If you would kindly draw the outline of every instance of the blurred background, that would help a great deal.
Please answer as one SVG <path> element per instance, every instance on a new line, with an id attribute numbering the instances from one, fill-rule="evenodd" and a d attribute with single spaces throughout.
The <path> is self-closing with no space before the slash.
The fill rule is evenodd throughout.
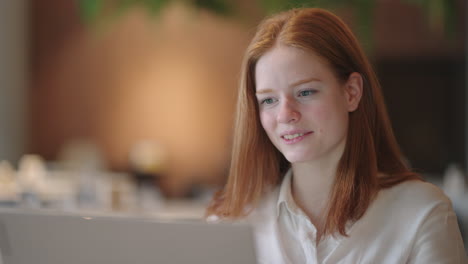
<path id="1" fill-rule="evenodd" d="M 256 25 L 269 14 L 296 6 L 318 6 L 333 10 L 347 22 L 358 35 L 380 78 L 396 136 L 410 165 L 455 196 L 467 196 L 465 187 L 468 143 L 467 139 L 467 69 L 466 64 L 467 3 L 463 0 L 364 0 L 360 1 L 208 0 L 5 0 L 0 2 L 0 159 L 0 201 L 7 206 L 45 207 L 67 209 L 86 208 L 96 210 L 126 211 L 130 210 L 157 211 L 171 201 L 184 200 L 199 201 L 199 214 L 213 192 L 225 182 L 229 163 L 233 116 L 239 72 L 243 53 L 255 31 Z"/>

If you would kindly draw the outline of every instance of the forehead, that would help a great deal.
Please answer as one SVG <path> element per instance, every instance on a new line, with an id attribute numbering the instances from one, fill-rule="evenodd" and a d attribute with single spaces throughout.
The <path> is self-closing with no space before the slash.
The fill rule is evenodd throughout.
<path id="1" fill-rule="evenodd" d="M 289 84 L 307 78 L 325 79 L 334 78 L 333 74 L 325 60 L 320 57 L 313 52 L 303 50 L 298 48 L 282 45 L 277 45 L 259 58 L 255 68 L 255 80 L 257 89 L 264 87 L 269 87 L 273 85 Z"/>

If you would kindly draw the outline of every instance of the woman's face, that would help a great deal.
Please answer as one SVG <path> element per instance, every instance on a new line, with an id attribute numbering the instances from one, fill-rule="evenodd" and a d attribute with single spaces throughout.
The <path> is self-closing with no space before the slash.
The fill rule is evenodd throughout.
<path id="1" fill-rule="evenodd" d="M 348 113 L 355 110 L 359 102 L 362 86 L 362 80 L 359 74 L 353 73 L 346 82 L 340 82 L 335 76 L 328 65 L 324 63 L 322 59 L 313 53 L 282 45 L 278 45 L 261 57 L 257 62 L 255 72 L 256 89 L 261 123 L 270 140 L 289 162 L 294 163 L 337 160 L 341 157 L 345 145 L 349 118 Z"/>

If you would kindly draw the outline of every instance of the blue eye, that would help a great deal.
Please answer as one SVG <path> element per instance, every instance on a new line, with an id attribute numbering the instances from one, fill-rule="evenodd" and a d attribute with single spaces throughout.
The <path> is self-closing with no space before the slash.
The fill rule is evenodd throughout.
<path id="1" fill-rule="evenodd" d="M 262 99 L 261 104 L 271 104 L 275 102 L 276 101 L 272 98 L 267 98 L 263 100 Z"/>
<path id="2" fill-rule="evenodd" d="M 300 98 L 301 97 L 309 96 L 316 93 L 316 91 L 314 90 L 303 90 L 305 91 L 300 91 L 299 94 Z"/>

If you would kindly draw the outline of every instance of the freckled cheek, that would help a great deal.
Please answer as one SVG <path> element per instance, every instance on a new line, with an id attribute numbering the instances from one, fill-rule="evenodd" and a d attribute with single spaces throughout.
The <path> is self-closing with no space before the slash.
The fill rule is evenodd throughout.
<path id="1" fill-rule="evenodd" d="M 261 112 L 260 115 L 260 120 L 263 127 L 266 132 L 268 133 L 272 132 L 272 128 L 273 130 L 275 126 L 274 123 L 275 119 L 272 115 L 271 113 L 265 112 Z"/>
<path id="2" fill-rule="evenodd" d="M 310 108 L 310 112 L 313 117 L 313 119 L 317 121 L 318 122 L 322 122 L 328 120 L 332 117 L 332 113 L 331 113 L 326 105 L 319 105 L 315 107 L 311 109 Z"/>
<path id="3" fill-rule="evenodd" d="M 265 112 L 260 114 L 260 119 L 262 126 L 268 137 L 273 144 L 278 140 L 275 135 L 276 135 L 276 126 L 277 128 L 276 121 L 276 117 L 270 112 Z"/>
<path id="4" fill-rule="evenodd" d="M 339 111 L 337 109 L 324 104 L 325 105 L 318 105 L 312 109 L 310 109 L 311 116 L 313 117 L 313 120 L 316 124 L 319 132 L 323 132 L 325 130 L 329 131 L 331 129 L 332 130 L 341 129 L 341 127 L 346 127 L 347 123 L 347 113 Z"/>

